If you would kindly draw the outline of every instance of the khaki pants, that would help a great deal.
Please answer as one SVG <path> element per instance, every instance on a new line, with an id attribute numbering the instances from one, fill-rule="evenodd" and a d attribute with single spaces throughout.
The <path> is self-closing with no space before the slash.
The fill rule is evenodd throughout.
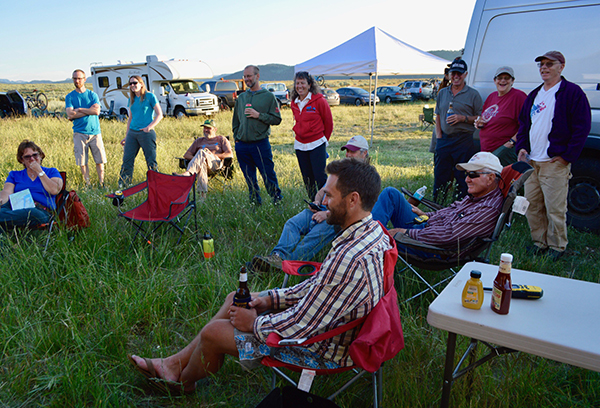
<path id="1" fill-rule="evenodd" d="M 213 173 L 222 168 L 223 163 L 217 156 L 207 149 L 200 149 L 189 163 L 187 167 L 188 172 L 197 174 L 197 190 L 201 192 L 208 192 L 208 175 Z"/>
<path id="2" fill-rule="evenodd" d="M 568 243 L 566 223 L 568 183 L 571 176 L 570 172 L 571 164 L 565 165 L 559 162 L 539 162 L 531 161 L 534 171 L 525 184 L 525 196 L 530 203 L 526 216 L 528 221 L 533 242 L 541 248 L 550 248 L 561 252 L 565 250 Z"/>

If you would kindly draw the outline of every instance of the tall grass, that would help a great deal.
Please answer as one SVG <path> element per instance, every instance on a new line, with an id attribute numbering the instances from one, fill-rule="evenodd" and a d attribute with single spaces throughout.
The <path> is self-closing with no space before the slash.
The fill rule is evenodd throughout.
<path id="1" fill-rule="evenodd" d="M 122 154 L 120 140 L 124 137 L 125 123 L 104 120 L 101 124 L 108 156 L 106 189 L 85 187 L 73 158 L 71 124 L 66 119 L 26 118 L 2 120 L 0 127 L 0 179 L 5 179 L 9 171 L 19 167 L 15 157 L 17 143 L 28 137 L 41 145 L 46 153 L 45 165 L 68 171 L 68 188 L 77 190 L 91 216 L 92 227 L 73 235 L 63 230 L 57 231 L 46 254 L 40 248 L 46 235 L 23 232 L 2 237 L 0 265 L 0 406 L 13 407 L 46 406 L 58 407 L 83 406 L 254 406 L 269 392 L 270 376 L 265 368 L 246 373 L 229 357 L 220 373 L 199 383 L 196 395 L 180 398 L 156 394 L 130 366 L 124 356 L 129 353 L 152 357 L 167 356 L 187 344 L 218 308 L 224 295 L 235 288 L 238 269 L 255 254 L 267 254 L 278 240 L 283 222 L 303 208 L 304 193 L 292 146 L 291 112 L 284 108 L 282 125 L 274 127 L 271 139 L 279 181 L 284 195 L 284 204 L 276 208 L 267 203 L 257 208 L 249 206 L 246 185 L 238 171 L 230 187 L 224 190 L 215 184 L 198 213 L 199 231 L 209 230 L 215 238 L 216 257 L 206 262 L 194 233 L 188 230 L 182 243 L 175 247 L 176 236 L 165 230 L 155 238 L 156 252 L 139 240 L 129 249 L 133 235 L 104 194 L 116 189 Z M 475 370 L 473 398 L 468 402 L 465 381 L 457 381 L 452 394 L 453 406 L 464 407 L 562 407 L 566 406 L 591 407 L 600 405 L 600 375 L 523 353 L 501 357 Z M 439 405 L 445 351 L 446 333 L 429 326 L 426 321 L 427 306 L 432 299 L 430 295 L 401 306 L 406 348 L 385 366 L 383 407 L 428 407 Z M 415 188 L 432 184 L 432 156 L 427 151 L 431 131 L 421 132 L 417 119 L 424 103 L 377 106 L 372 158 L 386 186 Z M 492 261 L 498 261 L 501 250 L 515 254 L 514 267 L 594 282 L 598 282 L 598 236 L 569 229 L 571 256 L 557 262 L 527 257 L 522 246 L 529 239 L 526 221 L 519 216 L 511 230 L 505 233 L 492 252 Z M 166 119 L 157 127 L 159 168 L 163 173 L 178 171 L 176 160 L 199 134 L 203 118 Z M 351 135 L 368 134 L 367 107 L 333 107 L 335 129 L 328 152 L 332 160 L 343 156 L 339 149 Z M 335 401 L 342 407 L 369 407 L 370 388 L 360 384 Z M 253 291 L 281 285 L 282 275 L 274 274 L 252 274 L 249 282 Z M 420 288 L 406 274 L 395 277 L 401 300 Z M 231 113 L 223 112 L 215 117 L 219 133 L 231 135 Z M 327 393 L 339 380 L 335 377 L 315 380 L 314 392 Z M 145 180 L 145 164 L 142 153 L 137 158 L 134 180 Z M 434 278 L 438 273 L 424 272 Z"/>

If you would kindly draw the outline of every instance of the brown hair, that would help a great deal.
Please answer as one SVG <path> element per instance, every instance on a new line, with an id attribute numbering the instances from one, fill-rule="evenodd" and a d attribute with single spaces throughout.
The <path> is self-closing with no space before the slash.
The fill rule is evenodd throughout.
<path id="1" fill-rule="evenodd" d="M 24 151 L 28 148 L 32 149 L 40 155 L 40 163 L 45 157 L 45 155 L 41 148 L 32 141 L 26 139 L 21 142 L 18 148 L 17 153 L 17 161 L 22 164 L 23 164 L 23 160 L 22 158 L 24 154 Z"/>
<path id="2" fill-rule="evenodd" d="M 296 80 L 303 79 L 307 81 L 308 87 L 308 91 L 315 95 L 320 93 L 319 87 L 314 79 L 312 75 L 305 71 L 300 71 L 295 74 L 293 88 L 290 95 L 290 98 L 293 102 L 299 95 L 295 87 Z"/>
<path id="3" fill-rule="evenodd" d="M 134 75 L 129 78 L 128 82 L 130 82 L 132 78 L 136 79 L 140 84 L 140 102 L 144 101 L 146 92 L 147 92 L 144 82 L 141 76 L 137 75 Z M 130 86 L 129 90 L 130 94 L 130 100 L 129 104 L 130 106 L 133 104 L 135 96 L 136 96 L 134 92 L 132 91 Z"/>
<path id="4" fill-rule="evenodd" d="M 357 192 L 360 196 L 363 210 L 367 211 L 371 211 L 376 202 L 381 190 L 381 179 L 376 169 L 371 165 L 355 158 L 346 158 L 341 160 L 337 160 L 329 163 L 326 168 L 328 174 L 337 176 L 338 179 L 336 187 L 344 197 L 353 192 Z"/>

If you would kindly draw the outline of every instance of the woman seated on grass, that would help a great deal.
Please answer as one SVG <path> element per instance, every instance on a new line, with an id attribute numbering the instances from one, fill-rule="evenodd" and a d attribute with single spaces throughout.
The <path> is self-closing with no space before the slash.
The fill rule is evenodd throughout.
<path id="1" fill-rule="evenodd" d="M 45 156 L 41 148 L 31 141 L 25 140 L 18 146 L 17 161 L 23 165 L 25 169 L 18 171 L 10 171 L 0 195 L 0 229 L 3 230 L 17 226 L 36 226 L 48 222 L 50 218 L 50 212 L 55 209 L 55 197 L 62 189 L 63 181 L 57 169 L 53 168 L 41 167 L 42 162 Z M 10 200 L 10 195 L 29 189 L 35 205 L 33 208 L 13 209 Z"/>

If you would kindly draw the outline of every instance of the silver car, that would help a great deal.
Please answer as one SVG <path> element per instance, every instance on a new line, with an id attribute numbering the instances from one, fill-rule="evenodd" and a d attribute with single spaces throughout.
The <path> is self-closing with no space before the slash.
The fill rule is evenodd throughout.
<path id="1" fill-rule="evenodd" d="M 338 93 L 334 90 L 330 88 L 321 88 L 321 92 L 324 96 L 330 106 L 338 106 L 340 103 L 340 98 Z"/>
<path id="2" fill-rule="evenodd" d="M 410 101 L 412 98 L 411 94 L 406 90 L 402 89 L 397 86 L 383 86 L 377 88 L 377 94 L 379 98 L 389 104 L 394 102 L 405 101 Z"/>

